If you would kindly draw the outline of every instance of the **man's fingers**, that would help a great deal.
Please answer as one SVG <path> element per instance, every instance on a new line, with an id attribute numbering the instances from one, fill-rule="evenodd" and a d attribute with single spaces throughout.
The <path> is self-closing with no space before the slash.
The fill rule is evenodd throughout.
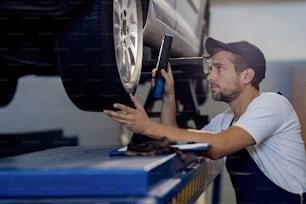
<path id="1" fill-rule="evenodd" d="M 130 124 L 130 118 L 128 114 L 127 116 L 127 114 L 114 111 L 108 110 L 104 110 L 103 112 L 105 113 L 114 120 L 124 125 L 128 128 L 128 127 Z"/>
<path id="2" fill-rule="evenodd" d="M 115 103 L 113 106 L 113 107 L 122 111 L 126 113 L 128 113 L 132 111 L 133 109 L 128 106 L 124 105 L 125 104 Z"/>
<path id="3" fill-rule="evenodd" d="M 121 113 L 117 111 L 106 110 L 102 111 L 107 114 L 112 116 L 121 117 L 120 115 L 127 115 L 134 112 L 135 110 L 134 108 L 127 106 L 123 104 L 117 103 L 116 103 L 112 106 L 122 112 Z M 143 107 L 140 101 L 131 93 L 129 95 L 131 100 L 133 103 L 136 109 L 143 109 Z"/>
<path id="4" fill-rule="evenodd" d="M 164 70 L 161 70 L 161 74 L 163 77 L 165 81 L 169 83 L 172 79 L 170 75 L 168 74 L 169 73 Z"/>
<path id="5" fill-rule="evenodd" d="M 107 114 L 109 116 L 115 119 L 124 119 L 124 114 L 119 112 L 108 110 L 104 110 L 103 112 Z"/>
<path id="6" fill-rule="evenodd" d="M 170 72 L 168 73 L 172 72 L 172 68 L 170 63 L 168 63 L 167 66 L 167 72 Z"/>
<path id="7" fill-rule="evenodd" d="M 130 93 L 130 99 L 131 99 L 133 103 L 137 110 L 138 109 L 142 109 L 143 107 L 140 101 L 134 96 L 132 96 L 134 95 Z"/>
<path id="8" fill-rule="evenodd" d="M 151 77 L 151 88 L 152 90 L 155 86 L 155 80 L 157 68 L 153 68 L 152 70 Z"/>
<path id="9" fill-rule="evenodd" d="M 173 76 L 171 64 L 169 62 L 168 64 L 167 71 L 171 79 L 173 80 Z"/>
<path id="10" fill-rule="evenodd" d="M 155 86 L 155 78 L 151 78 L 151 88 L 152 90 Z"/>
<path id="11" fill-rule="evenodd" d="M 152 71 L 152 78 L 155 78 L 156 76 L 157 68 L 153 68 Z"/>

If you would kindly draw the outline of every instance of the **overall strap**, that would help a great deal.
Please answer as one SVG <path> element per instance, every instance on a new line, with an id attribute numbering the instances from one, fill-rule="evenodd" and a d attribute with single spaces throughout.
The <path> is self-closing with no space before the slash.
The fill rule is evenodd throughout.
<path id="1" fill-rule="evenodd" d="M 301 200 L 300 195 L 290 193 L 274 184 L 270 179 L 265 176 L 251 157 L 246 149 L 243 149 L 231 155 L 226 158 L 226 167 L 230 176 L 231 181 L 233 185 L 235 191 L 237 203 L 252 203 L 256 204 L 273 203 L 281 203 L 300 204 Z M 234 123 L 235 119 L 233 119 L 230 126 Z"/>

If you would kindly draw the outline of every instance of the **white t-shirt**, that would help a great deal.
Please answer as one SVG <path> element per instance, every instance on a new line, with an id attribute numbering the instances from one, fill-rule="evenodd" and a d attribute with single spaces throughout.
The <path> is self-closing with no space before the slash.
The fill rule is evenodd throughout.
<path id="1" fill-rule="evenodd" d="M 250 155 L 257 165 L 266 176 L 277 185 L 290 192 L 298 194 L 306 192 L 306 155 L 303 140 L 301 136 L 299 119 L 298 118 L 295 111 L 288 100 L 279 94 L 273 93 L 262 93 L 250 103 L 245 112 L 234 125 L 246 130 L 254 139 L 256 144 L 247 148 Z M 228 128 L 234 116 L 232 111 L 229 109 L 213 118 L 209 124 L 202 128 L 202 130 L 216 133 Z"/>

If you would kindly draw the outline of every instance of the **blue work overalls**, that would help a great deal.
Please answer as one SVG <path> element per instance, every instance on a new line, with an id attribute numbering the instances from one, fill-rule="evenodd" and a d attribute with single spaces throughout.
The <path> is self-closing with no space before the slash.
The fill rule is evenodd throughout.
<path id="1" fill-rule="evenodd" d="M 243 149 L 227 157 L 226 162 L 226 167 L 230 176 L 232 184 L 234 188 L 236 197 L 237 204 L 297 204 L 301 204 L 301 195 L 291 193 L 281 188 L 276 185 L 268 178 L 264 175 L 257 165 L 250 156 L 246 149 Z M 305 192 L 304 195 L 304 200 L 303 204 L 305 203 Z"/>

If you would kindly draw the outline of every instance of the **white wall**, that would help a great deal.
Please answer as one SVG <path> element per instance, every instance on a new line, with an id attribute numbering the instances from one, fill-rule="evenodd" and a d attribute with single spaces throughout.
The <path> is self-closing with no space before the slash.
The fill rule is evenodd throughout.
<path id="1" fill-rule="evenodd" d="M 211 24 L 210 35 L 225 42 L 241 40 L 247 40 L 254 43 L 264 52 L 266 57 L 269 61 L 284 60 L 297 60 L 306 59 L 306 23 L 305 19 L 306 1 L 298 0 L 280 0 L 256 1 L 246 0 L 242 1 L 232 0 L 212 0 L 211 15 Z"/>
<path id="2" fill-rule="evenodd" d="M 258 46 L 264 52 L 268 65 L 267 67 L 266 78 L 261 85 L 262 91 L 281 91 L 289 100 L 292 98 L 291 83 L 291 73 L 290 69 L 295 64 L 303 63 L 306 64 L 306 13 L 306 1 L 298 1 L 272 0 L 268 1 L 260 0 L 212 0 L 211 11 L 211 23 L 210 36 L 225 42 L 229 42 L 242 40 L 246 40 Z M 234 193 L 227 173 L 225 170 L 222 174 L 221 184 L 221 191 L 220 204 L 234 204 L 235 200 Z M 215 103 L 210 101 L 204 107 L 205 111 L 212 117 L 227 106 Z"/>
<path id="3" fill-rule="evenodd" d="M 45 77 L 25 76 L 20 79 L 18 83 L 17 93 L 11 103 L 6 107 L 0 108 L 0 133 L 22 133 L 34 131 L 45 131 L 57 129 L 62 129 L 65 137 L 74 136 L 78 136 L 80 146 L 81 145 L 112 145 L 119 144 L 119 136 L 121 133 L 121 129 L 118 124 L 115 123 L 109 119 L 102 113 L 96 113 L 81 111 L 74 106 L 66 94 L 59 77 Z"/>

